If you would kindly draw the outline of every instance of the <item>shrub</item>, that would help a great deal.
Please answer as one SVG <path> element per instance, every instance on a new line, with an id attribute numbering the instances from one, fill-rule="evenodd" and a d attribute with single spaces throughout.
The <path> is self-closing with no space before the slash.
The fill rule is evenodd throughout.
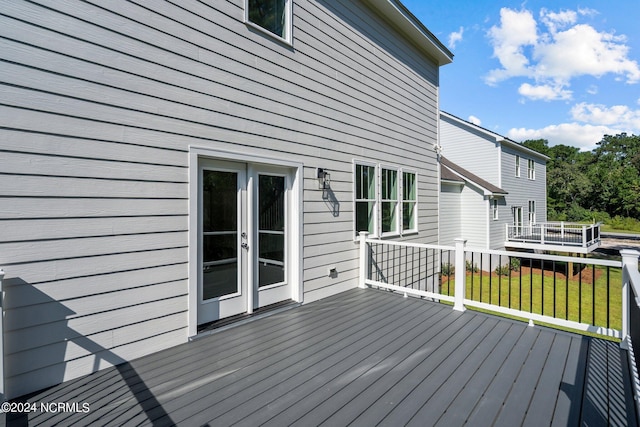
<path id="1" fill-rule="evenodd" d="M 441 267 L 441 271 L 442 275 L 449 276 L 453 275 L 455 271 L 455 268 L 453 264 L 448 263 L 444 263 Z"/>
<path id="2" fill-rule="evenodd" d="M 509 272 L 511 269 L 509 265 L 502 265 L 504 266 L 499 266 L 494 270 L 497 275 L 500 276 L 505 276 L 509 274 Z"/>
<path id="3" fill-rule="evenodd" d="M 508 275 L 510 271 L 519 271 L 521 263 L 519 258 L 510 258 L 510 262 L 507 264 L 500 266 L 499 266 L 494 270 L 497 275 L 500 276 L 504 276 Z"/>
<path id="4" fill-rule="evenodd" d="M 469 261 L 467 259 L 466 264 L 466 271 L 468 272 L 477 273 L 479 270 L 477 264 L 473 264 Z"/>

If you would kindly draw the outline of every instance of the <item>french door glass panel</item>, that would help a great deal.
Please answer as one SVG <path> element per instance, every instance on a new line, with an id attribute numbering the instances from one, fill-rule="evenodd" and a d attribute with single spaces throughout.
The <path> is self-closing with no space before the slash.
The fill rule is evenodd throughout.
<path id="1" fill-rule="evenodd" d="M 262 287 L 285 282 L 286 260 L 286 198 L 286 180 L 284 176 L 261 174 L 258 177 L 258 277 L 258 286 Z"/>
<path id="2" fill-rule="evenodd" d="M 207 300 L 237 293 L 239 292 L 238 272 L 239 268 L 238 253 L 238 227 L 239 223 L 238 200 L 238 173 L 204 169 L 202 180 L 202 217 L 203 221 L 202 252 L 202 266 L 203 270 L 202 283 L 202 300 Z"/>

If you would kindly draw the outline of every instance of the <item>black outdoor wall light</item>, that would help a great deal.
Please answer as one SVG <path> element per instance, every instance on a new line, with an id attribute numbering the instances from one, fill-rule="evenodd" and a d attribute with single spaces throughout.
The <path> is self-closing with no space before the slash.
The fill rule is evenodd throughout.
<path id="1" fill-rule="evenodd" d="M 317 175 L 319 187 L 319 189 L 326 190 L 330 188 L 330 178 L 331 180 L 330 173 L 326 170 L 328 169 L 321 168 L 317 168 Z"/>

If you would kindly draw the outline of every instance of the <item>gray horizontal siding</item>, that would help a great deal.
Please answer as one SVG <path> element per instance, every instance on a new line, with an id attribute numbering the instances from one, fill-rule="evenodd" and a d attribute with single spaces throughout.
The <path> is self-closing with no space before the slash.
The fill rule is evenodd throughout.
<path id="1" fill-rule="evenodd" d="M 490 138 L 485 134 L 461 123 L 449 119 L 441 115 L 440 127 L 441 135 L 440 139 L 443 149 L 443 154 L 447 159 L 487 181 L 497 186 L 500 186 L 499 177 L 500 170 L 499 157 L 499 147 L 496 143 L 495 139 Z"/>
<path id="2" fill-rule="evenodd" d="M 185 341 L 188 279 L 188 155 L 190 145 L 287 159 L 304 164 L 304 262 L 305 300 L 310 301 L 353 287 L 357 276 L 357 246 L 353 240 L 353 158 L 383 162 L 415 168 L 419 175 L 419 234 L 409 238 L 431 244 L 437 242 L 437 189 L 435 156 L 431 148 L 436 137 L 438 69 L 361 2 L 295 1 L 293 49 L 249 29 L 243 22 L 243 1 L 196 2 L 112 1 L 35 0 L 5 3 L 0 21 L 0 168 L 2 183 L 0 194 L 0 264 L 6 271 L 7 374 L 9 395 L 18 395 Z M 317 166 L 330 169 L 336 206 L 323 201 L 314 174 Z M 338 277 L 328 278 L 328 267 L 337 267 Z"/>

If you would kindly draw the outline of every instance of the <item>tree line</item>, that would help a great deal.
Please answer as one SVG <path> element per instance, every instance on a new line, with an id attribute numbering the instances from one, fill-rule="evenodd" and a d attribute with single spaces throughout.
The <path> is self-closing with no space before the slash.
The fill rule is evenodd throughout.
<path id="1" fill-rule="evenodd" d="M 602 222 L 614 228 L 619 229 L 640 231 L 640 135 L 630 135 L 623 133 L 616 135 L 605 135 L 592 151 L 582 152 L 576 147 L 561 145 L 549 146 L 549 141 L 545 139 L 523 141 L 523 145 L 549 157 L 547 164 L 547 188 L 548 218 L 553 221 Z"/>

